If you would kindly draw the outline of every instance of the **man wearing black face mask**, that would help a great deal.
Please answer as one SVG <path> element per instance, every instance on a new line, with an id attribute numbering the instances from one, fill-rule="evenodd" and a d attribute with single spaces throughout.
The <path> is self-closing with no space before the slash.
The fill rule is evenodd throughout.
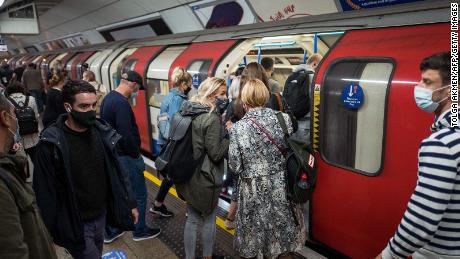
<path id="1" fill-rule="evenodd" d="M 63 87 L 62 96 L 66 113 L 60 116 L 57 121 L 45 130 L 37 147 L 36 162 L 34 174 L 34 188 L 37 194 L 37 200 L 42 212 L 47 226 L 56 244 L 65 247 L 75 259 L 101 258 L 103 243 L 104 229 L 106 221 L 113 225 L 125 230 L 131 230 L 137 221 L 137 215 L 136 202 L 128 195 L 129 181 L 124 172 L 120 169 L 119 158 L 115 147 L 120 137 L 108 124 L 101 120 L 97 120 L 95 111 L 97 99 L 95 88 L 87 82 L 80 80 L 73 81 L 69 80 Z"/>
<path id="2" fill-rule="evenodd" d="M 137 98 L 138 91 L 142 86 L 142 78 L 136 71 L 127 71 L 122 74 L 122 78 L 119 86 L 108 94 L 104 99 L 101 106 L 100 111 L 101 118 L 109 123 L 121 136 L 117 149 L 119 155 L 122 168 L 127 172 L 132 186 L 131 191 L 137 202 L 139 214 L 139 222 L 137 223 L 133 232 L 133 241 L 139 241 L 154 238 L 160 234 L 161 230 L 148 227 L 145 221 L 145 216 L 147 197 L 147 192 L 144 174 L 145 165 L 142 157 L 140 153 L 140 137 L 134 114 L 127 98 Z M 111 243 L 117 238 L 123 235 L 125 231 L 115 228 L 108 223 L 104 240 L 105 243 Z"/>
<path id="3" fill-rule="evenodd" d="M 2 231 L 0 231 L 0 258 L 34 258 L 36 259 L 57 258 L 52 241 L 40 215 L 36 213 L 38 209 L 33 190 L 26 182 L 26 158 L 21 156 L 8 154 L 11 150 L 15 142 L 17 127 L 17 120 L 14 110 L 14 106 L 7 100 L 5 96 L 0 94 L 0 204 L 0 224 Z"/>

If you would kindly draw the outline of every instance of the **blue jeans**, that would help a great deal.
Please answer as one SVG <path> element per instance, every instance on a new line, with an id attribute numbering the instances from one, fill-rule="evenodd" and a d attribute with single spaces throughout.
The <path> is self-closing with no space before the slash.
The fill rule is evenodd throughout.
<path id="1" fill-rule="evenodd" d="M 30 90 L 30 95 L 34 97 L 37 105 L 38 112 L 41 113 L 43 112 L 43 100 L 42 91 L 40 90 Z"/>
<path id="2" fill-rule="evenodd" d="M 147 191 L 145 179 L 144 175 L 145 165 L 141 155 L 137 158 L 133 158 L 129 156 L 120 156 L 120 163 L 122 167 L 128 175 L 130 180 L 131 186 L 131 192 L 134 196 L 137 202 L 137 207 L 139 214 L 138 222 L 135 226 L 135 229 L 133 235 L 136 236 L 141 235 L 145 232 L 146 228 L 145 217 L 146 211 L 147 195 Z"/>
<path id="3" fill-rule="evenodd" d="M 83 222 L 84 226 L 84 230 L 85 250 L 76 250 L 68 249 L 69 253 L 71 254 L 74 259 L 101 259 L 103 250 L 104 230 L 106 214 L 107 213 L 103 213 L 103 214 L 95 219 L 89 221 Z"/>

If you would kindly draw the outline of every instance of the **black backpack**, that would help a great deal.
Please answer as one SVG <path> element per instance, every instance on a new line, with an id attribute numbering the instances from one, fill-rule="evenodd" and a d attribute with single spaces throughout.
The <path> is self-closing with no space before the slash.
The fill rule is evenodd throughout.
<path id="1" fill-rule="evenodd" d="M 310 106 L 310 100 L 309 96 L 310 88 L 310 75 L 315 73 L 311 71 L 307 71 L 302 69 L 302 70 L 293 73 L 287 78 L 283 92 L 283 96 L 291 110 L 291 111 L 297 120 L 305 116 L 309 112 Z"/>
<path id="2" fill-rule="evenodd" d="M 286 179 L 288 199 L 295 203 L 304 203 L 311 199 L 310 198 L 315 186 L 317 175 L 317 162 L 315 158 L 311 153 L 307 146 L 297 142 L 289 137 L 287 127 L 282 113 L 277 113 L 277 117 L 284 134 L 288 148 L 283 152 L 286 159 L 286 172 L 287 170 Z M 306 178 L 302 184 L 302 176 Z"/>
<path id="3" fill-rule="evenodd" d="M 13 99 L 9 97 L 8 98 L 12 103 L 15 107 L 16 111 L 16 117 L 18 121 L 19 129 L 19 134 L 22 136 L 39 132 L 38 126 L 38 122 L 36 118 L 34 110 L 32 108 L 28 106 L 29 102 L 29 96 L 26 96 L 25 102 L 20 102 L 19 104 Z"/>
<path id="4" fill-rule="evenodd" d="M 174 183 L 184 183 L 191 179 L 196 170 L 197 167 L 202 165 L 204 157 L 204 154 L 198 159 L 193 159 L 192 128 L 192 120 L 200 114 L 188 115 L 183 115 L 178 112 L 173 115 L 170 124 L 170 131 L 169 138 L 165 146 L 161 150 L 159 155 L 155 161 L 155 166 L 162 176 L 170 180 Z"/>

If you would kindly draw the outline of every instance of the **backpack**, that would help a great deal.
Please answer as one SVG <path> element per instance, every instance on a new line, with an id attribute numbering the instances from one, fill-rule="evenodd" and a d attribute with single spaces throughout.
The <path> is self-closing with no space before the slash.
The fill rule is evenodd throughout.
<path id="1" fill-rule="evenodd" d="M 306 146 L 299 143 L 289 137 L 287 127 L 282 113 L 277 113 L 277 117 L 284 134 L 284 137 L 288 147 L 284 152 L 284 155 L 286 159 L 286 179 L 288 198 L 295 203 L 304 203 L 311 199 L 310 198 L 315 186 L 317 175 L 317 162 L 314 156 L 311 154 Z M 303 176 L 306 181 L 302 182 L 302 178 Z"/>
<path id="2" fill-rule="evenodd" d="M 178 112 L 173 115 L 170 124 L 169 138 L 166 144 L 161 150 L 159 155 L 155 161 L 155 166 L 162 176 L 171 180 L 174 184 L 178 184 L 186 182 L 191 179 L 197 168 L 197 167 L 202 165 L 204 158 L 204 153 L 200 158 L 196 159 L 193 158 L 192 126 L 192 122 L 194 118 L 201 114 L 187 115 L 183 115 Z"/>
<path id="3" fill-rule="evenodd" d="M 30 107 L 28 106 L 29 100 L 29 96 L 26 96 L 25 102 L 24 103 L 20 102 L 20 104 L 16 103 L 17 102 L 13 99 L 9 97 L 8 98 L 12 103 L 15 107 L 16 111 L 16 117 L 18 121 L 19 129 L 19 134 L 22 136 L 39 132 L 38 126 L 38 122 L 36 118 L 34 110 Z"/>
<path id="4" fill-rule="evenodd" d="M 310 107 L 310 100 L 309 96 L 310 88 L 310 84 L 311 84 L 309 75 L 315 73 L 311 71 L 301 70 L 292 74 L 287 78 L 283 92 L 283 96 L 291 110 L 296 119 L 299 119 L 303 117 L 308 114 Z"/>
<path id="5" fill-rule="evenodd" d="M 304 203 L 310 200 L 312 192 L 315 186 L 317 171 L 317 165 L 316 160 L 312 154 L 305 147 L 289 137 L 288 130 L 282 113 L 278 112 L 276 115 L 284 134 L 285 141 L 288 147 L 286 149 L 268 134 L 266 130 L 253 119 L 249 119 L 260 131 L 266 135 L 269 140 L 273 143 L 286 159 L 286 171 L 285 178 L 287 198 L 294 203 Z"/>

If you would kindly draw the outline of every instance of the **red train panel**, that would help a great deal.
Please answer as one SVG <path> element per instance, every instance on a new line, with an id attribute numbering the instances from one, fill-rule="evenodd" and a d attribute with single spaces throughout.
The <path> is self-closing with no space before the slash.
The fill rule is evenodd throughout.
<path id="1" fill-rule="evenodd" d="M 349 57 L 385 57 L 394 59 L 395 63 L 393 76 L 387 101 L 386 122 L 383 168 L 379 176 L 371 177 L 356 173 L 330 165 L 318 156 L 319 163 L 317 185 L 312 202 L 312 238 L 353 258 L 374 258 L 386 245 L 390 237 L 392 237 L 403 214 L 410 196 L 416 184 L 418 147 L 421 140 L 429 134 L 429 126 L 434 118 L 417 108 L 413 98 L 413 85 L 401 82 L 420 82 L 419 64 L 423 58 L 437 52 L 449 50 L 449 24 L 428 25 L 399 27 L 351 31 L 347 32 L 323 62 L 316 78 L 316 84 L 321 84 L 327 67 L 338 58 Z"/>

